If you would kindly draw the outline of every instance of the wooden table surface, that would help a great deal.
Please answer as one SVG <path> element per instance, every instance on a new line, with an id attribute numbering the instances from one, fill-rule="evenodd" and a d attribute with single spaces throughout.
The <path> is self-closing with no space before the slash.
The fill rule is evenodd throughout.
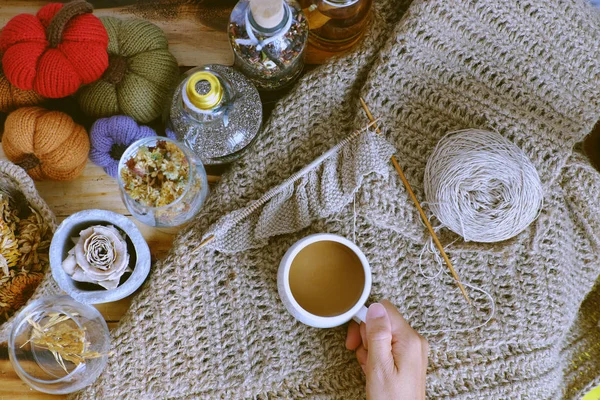
<path id="1" fill-rule="evenodd" d="M 211 63 L 232 65 L 233 57 L 225 30 L 228 16 L 232 7 L 238 0 L 205 0 L 193 2 L 181 0 L 89 0 L 95 7 L 95 16 L 110 15 L 123 18 L 135 17 L 148 19 L 163 29 L 167 35 L 171 52 L 176 56 L 182 68 Z M 56 215 L 59 222 L 78 211 L 95 208 L 110 210 L 128 216 L 137 224 L 148 243 L 154 260 L 165 257 L 179 228 L 152 228 L 140 223 L 131 217 L 121 200 L 116 181 L 105 174 L 102 169 L 88 162 L 82 176 L 70 182 L 35 182 L 39 192 Z M 61 399 L 67 397 L 44 394 L 33 390 L 18 378 L 12 367 L 8 358 L 6 344 L 0 344 L 0 400 L 35 399 Z M 50 1 L 28 0 L 0 0 L 0 29 L 14 16 L 21 13 L 35 14 L 38 9 Z M 103 315 L 111 329 L 117 326 L 119 320 L 129 307 L 131 300 L 131 296 L 120 301 L 95 306 Z M 307 56 L 307 63 L 320 63 L 326 58 L 327 54 L 309 50 Z M 282 94 L 276 94 L 262 99 L 267 112 L 275 101 Z M 209 174 L 219 174 L 222 170 L 212 171 L 208 169 Z M 0 159 L 5 160 L 5 156 L 0 148 Z M 219 178 L 214 176 L 208 181 L 216 182 Z"/>

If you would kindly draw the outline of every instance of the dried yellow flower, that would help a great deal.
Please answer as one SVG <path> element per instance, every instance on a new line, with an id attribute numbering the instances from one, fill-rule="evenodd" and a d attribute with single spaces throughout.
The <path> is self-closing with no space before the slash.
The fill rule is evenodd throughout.
<path id="1" fill-rule="evenodd" d="M 18 219 L 15 214 L 10 212 L 10 208 L 8 202 L 8 198 L 0 193 L 0 213 L 2 217 L 0 221 L 0 269 L 5 276 L 9 276 L 9 268 L 16 266 L 21 256 L 21 254 L 18 249 L 18 243 L 15 234 L 16 222 Z"/>
<path id="2" fill-rule="evenodd" d="M 27 321 L 33 328 L 32 335 L 28 342 L 24 343 L 21 347 L 26 345 L 30 341 L 37 346 L 49 350 L 53 355 L 57 362 L 67 374 L 68 371 L 64 362 L 66 360 L 78 365 L 82 363 L 87 359 L 102 357 L 102 353 L 86 351 L 90 344 L 86 339 L 85 330 L 81 328 L 73 321 L 71 317 L 64 314 L 56 313 L 48 314 L 49 319 L 45 322 L 43 326 L 29 318 Z"/>
<path id="3" fill-rule="evenodd" d="M 10 203 L 9 197 L 0 191 L 0 323 L 4 322 L 17 310 L 25 304 L 41 281 L 43 277 L 43 273 L 49 264 L 49 258 L 48 254 L 52 233 L 51 227 L 36 210 L 30 208 L 30 212 L 27 218 L 20 219 L 18 215 L 18 208 L 23 208 L 23 204 Z"/>
<path id="4" fill-rule="evenodd" d="M 31 209 L 32 212 L 28 218 L 20 220 L 18 226 L 19 235 L 18 240 L 19 251 L 21 255 L 19 262 L 19 267 L 38 272 L 44 271 L 49 262 L 48 254 L 51 241 L 51 236 L 52 232 L 50 227 L 36 210 Z"/>
<path id="5" fill-rule="evenodd" d="M 12 314 L 26 303 L 42 280 L 44 275 L 41 273 L 33 272 L 31 273 L 20 273 L 16 274 L 12 277 L 3 277 L 0 281 L 0 323 L 5 322 Z M 15 274 L 12 270 L 11 273 Z"/>

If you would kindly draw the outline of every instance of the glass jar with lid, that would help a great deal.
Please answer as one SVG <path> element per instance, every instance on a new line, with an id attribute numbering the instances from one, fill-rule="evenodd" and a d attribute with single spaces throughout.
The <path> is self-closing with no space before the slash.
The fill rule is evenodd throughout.
<path id="1" fill-rule="evenodd" d="M 216 64 L 212 64 L 195 68 L 187 72 L 183 79 L 175 90 L 170 106 L 167 124 L 167 136 L 183 143 L 193 151 L 205 165 L 224 164 L 236 160 L 253 141 L 260 130 L 262 119 L 262 104 L 257 90 L 247 78 L 233 68 Z"/>
<path id="2" fill-rule="evenodd" d="M 362 37 L 366 29 L 369 19 L 372 4 L 372 0 L 299 0 L 302 8 L 308 20 L 310 30 L 309 39 L 310 45 L 316 48 L 327 52 L 336 53 L 346 51 L 356 44 Z"/>
<path id="3" fill-rule="evenodd" d="M 256 86 L 260 90 L 278 90 L 290 85 L 301 75 L 304 67 L 304 55 L 308 39 L 308 23 L 298 3 L 294 0 L 240 0 L 232 11 L 229 26 L 229 38 L 235 57 L 234 66 L 245 74 Z"/>

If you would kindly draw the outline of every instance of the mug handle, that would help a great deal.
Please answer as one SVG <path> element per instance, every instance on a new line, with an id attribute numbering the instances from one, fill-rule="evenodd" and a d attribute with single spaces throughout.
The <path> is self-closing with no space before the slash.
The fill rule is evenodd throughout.
<path id="1" fill-rule="evenodd" d="M 353 317 L 352 317 L 354 321 L 356 321 L 358 324 L 366 322 L 367 307 L 364 304 Z"/>

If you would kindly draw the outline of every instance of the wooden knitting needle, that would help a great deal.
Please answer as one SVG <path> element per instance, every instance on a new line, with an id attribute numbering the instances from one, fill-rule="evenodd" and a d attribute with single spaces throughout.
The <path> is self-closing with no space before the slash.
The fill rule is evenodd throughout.
<path id="1" fill-rule="evenodd" d="M 460 280 L 450 260 L 444 250 L 442 245 L 437 236 L 429 220 L 423 210 L 402 170 L 394 155 L 392 155 L 391 160 L 406 189 L 418 210 L 421 217 L 431 235 L 434 242 L 441 254 L 461 292 L 469 304 L 472 304 L 463 285 Z M 360 101 L 365 112 L 370 121 L 374 123 L 375 119 L 361 96 Z M 377 125 L 374 125 L 377 133 L 381 135 L 381 131 Z"/>

